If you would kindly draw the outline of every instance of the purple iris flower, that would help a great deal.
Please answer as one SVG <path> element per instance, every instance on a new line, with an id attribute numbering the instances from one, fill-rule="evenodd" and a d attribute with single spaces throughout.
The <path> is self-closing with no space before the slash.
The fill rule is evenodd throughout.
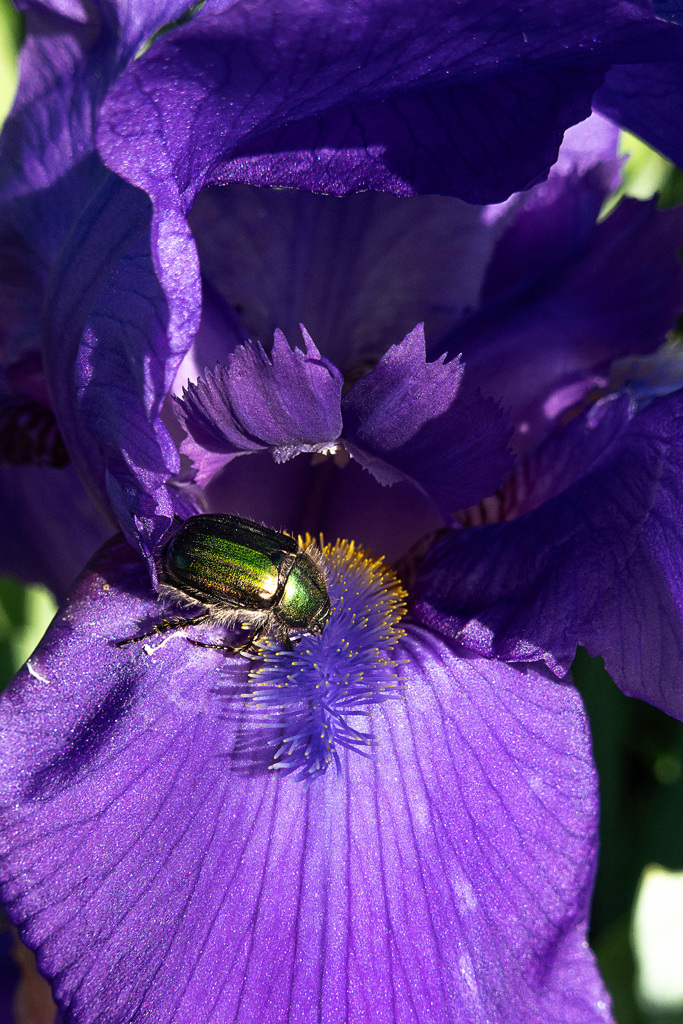
<path id="1" fill-rule="evenodd" d="M 131 60 L 183 5 L 98 6 L 95 25 L 76 3 L 30 5 L 22 91 L 6 136 L 17 157 L 4 182 L 3 262 L 14 256 L 17 273 L 4 293 L 4 444 L 27 482 L 8 526 L 38 533 L 59 485 L 73 497 L 74 560 L 120 521 L 129 541 L 111 539 L 81 576 L 46 637 L 0 704 L 2 899 L 53 986 L 63 1022 L 225 1022 L 609 1022 L 609 1002 L 584 939 L 596 856 L 597 784 L 581 702 L 563 676 L 578 642 L 602 654 L 621 686 L 680 716 L 680 464 L 681 358 L 674 343 L 661 347 L 681 308 L 680 213 L 632 202 L 595 223 L 618 172 L 613 128 L 596 118 L 570 133 L 547 182 L 492 208 L 440 196 L 328 195 L 252 188 L 253 184 L 298 185 L 342 194 L 370 186 L 404 193 L 432 190 L 500 201 L 544 175 L 566 125 L 586 114 L 593 94 L 628 97 L 627 80 L 652 60 L 674 97 L 681 27 L 644 5 L 571 6 L 486 7 L 466 3 L 413 13 L 403 5 L 367 5 L 351 12 L 328 5 L 207 4 Z M 319 534 L 333 611 L 325 630 L 288 646 L 267 637 L 252 658 L 190 644 L 225 642 L 225 629 L 205 625 L 118 647 L 160 619 L 161 605 L 152 585 L 172 518 L 208 510 L 236 513 L 293 532 Z M 24 572 L 43 573 L 46 551 Z"/>
<path id="2" fill-rule="evenodd" d="M 497 202 L 543 178 L 555 158 L 565 128 L 587 117 L 592 104 L 683 163 L 681 123 L 683 28 L 676 5 L 628 0 L 548 0 L 520 3 L 437 2 L 426 11 L 396 0 L 366 0 L 347 9 L 333 2 L 238 3 L 216 0 L 188 7 L 185 0 L 98 2 L 25 0 L 27 39 L 22 55 L 20 93 L 5 128 L 0 156 L 3 369 L 2 462 L 24 467 L 0 480 L 14 536 L 26 535 L 24 559 L 3 543 L 3 563 L 30 579 L 46 579 L 62 595 L 82 562 L 117 525 L 149 561 L 175 515 L 187 515 L 188 507 L 168 483 L 179 474 L 178 454 L 158 414 L 199 325 L 202 285 L 197 248 L 185 217 L 201 189 L 231 182 L 292 186 L 335 194 L 378 188 L 402 195 L 438 192 L 476 202 Z M 29 538 L 48 534 L 45 505 L 62 506 L 68 493 L 82 528 L 61 530 L 61 574 L 50 557 L 51 543 L 39 551 Z M 35 464 L 60 457 L 49 444 L 53 416 L 72 463 L 66 474 L 34 473 Z"/>
<path id="3" fill-rule="evenodd" d="M 204 626 L 118 647 L 160 618 L 161 608 L 142 559 L 122 540 L 113 540 L 87 569 L 38 650 L 5 696 L 2 707 L 3 899 L 53 985 L 64 1021 L 500 1020 L 610 1021 L 609 1004 L 584 938 L 598 842 L 596 782 L 581 700 L 561 677 L 571 650 L 613 612 L 607 632 L 620 652 L 652 658 L 667 650 L 650 644 L 647 598 L 675 606 L 677 535 L 660 537 L 676 504 L 680 357 L 675 346 L 659 347 L 681 307 L 681 268 L 675 256 L 683 215 L 630 201 L 597 226 L 596 216 L 617 172 L 612 128 L 592 121 L 571 134 L 548 183 L 497 208 L 479 208 L 434 196 L 407 201 L 370 194 L 343 199 L 237 186 L 203 192 L 191 215 L 206 284 L 203 323 L 164 415 L 189 463 L 175 485 L 188 507 L 239 513 L 275 526 L 323 532 L 332 617 L 321 636 L 302 636 L 291 652 L 271 638 L 252 659 L 189 644 L 225 641 L 225 630 Z M 665 677 L 629 665 L 626 685 L 675 712 L 659 690 Z M 650 557 L 648 588 L 636 603 L 637 565 Z M 265 348 L 274 318 L 299 347 L 279 335 Z M 419 307 L 427 325 L 403 332 Z M 675 642 L 681 626 L 660 616 Z M 387 558 L 368 557 L 352 540 Z"/>

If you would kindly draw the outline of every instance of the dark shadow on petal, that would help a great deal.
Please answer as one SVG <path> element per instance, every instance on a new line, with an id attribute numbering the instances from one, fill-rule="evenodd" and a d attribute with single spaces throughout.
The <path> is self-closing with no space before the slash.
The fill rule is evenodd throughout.
<path id="1" fill-rule="evenodd" d="M 139 681 L 131 670 L 131 675 L 117 680 L 105 699 L 74 732 L 73 736 L 59 753 L 33 775 L 23 792 L 24 797 L 29 800 L 49 799 L 70 786 L 88 769 L 100 753 L 109 743 L 115 732 L 121 728 L 127 715 L 135 704 L 138 696 Z"/>
<path id="2" fill-rule="evenodd" d="M 230 762 L 231 771 L 239 775 L 253 777 L 267 773 L 273 763 L 273 755 L 280 742 L 280 730 L 265 727 L 260 725 L 255 711 L 248 706 L 251 694 L 249 684 L 242 686 L 220 684 L 214 687 L 212 692 L 223 702 L 222 719 L 229 724 L 235 737 L 232 749 L 221 756 Z"/>

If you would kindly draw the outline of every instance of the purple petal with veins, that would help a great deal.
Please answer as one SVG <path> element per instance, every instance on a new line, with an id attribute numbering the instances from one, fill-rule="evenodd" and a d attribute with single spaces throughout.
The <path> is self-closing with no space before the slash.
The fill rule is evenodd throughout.
<path id="1" fill-rule="evenodd" d="M 194 647 L 180 634 L 136 651 L 110 644 L 160 612 L 142 561 L 122 543 L 113 543 L 93 564 L 0 706 L 1 894 L 53 986 L 64 1019 L 86 1024 L 107 1020 L 184 1024 L 307 1022 L 311 1016 L 344 1024 L 428 1024 L 485 1019 L 497 1024 L 609 1024 L 608 1001 L 585 937 L 597 845 L 597 788 L 583 708 L 576 692 L 540 670 L 500 665 L 457 652 L 442 640 L 414 626 L 394 648 L 403 697 L 375 704 L 372 718 L 350 718 L 372 737 L 370 757 L 342 744 L 337 749 L 339 765 L 305 785 L 272 770 L 271 731 L 245 696 L 252 661 Z M 351 614 L 339 628 L 353 650 L 377 643 L 374 631 L 365 641 L 358 616 L 378 598 L 346 590 Z"/>
<path id="2" fill-rule="evenodd" d="M 543 470 L 535 500 L 544 502 L 514 521 L 472 528 L 444 538 L 426 557 L 415 585 L 413 614 L 422 622 L 482 654 L 512 661 L 544 660 L 559 673 L 567 671 L 579 643 L 605 658 L 606 667 L 623 690 L 683 719 L 683 693 L 680 683 L 680 666 L 683 655 L 683 567 L 680 563 L 683 462 L 683 394 L 656 400 L 639 412 L 629 395 L 611 396 L 548 442 L 556 457 L 531 463 Z M 589 435 L 581 444 L 580 432 Z"/>
<path id="3" fill-rule="evenodd" d="M 292 190 L 262 189 L 232 185 L 204 189 L 195 202 L 188 219 L 197 243 L 203 275 L 226 302 L 239 309 L 249 337 L 269 348 L 275 331 L 280 328 L 291 341 L 299 336 L 299 324 L 305 324 L 320 352 L 348 376 L 373 365 L 386 350 L 391 340 L 402 338 L 422 320 L 431 345 L 459 322 L 465 311 L 477 307 L 492 252 L 511 215 L 505 207 L 496 218 L 493 211 L 441 196 L 417 196 L 406 200 L 369 191 L 344 198 Z M 508 204 L 514 208 L 519 201 L 517 197 Z"/>
<path id="4" fill-rule="evenodd" d="M 306 351 L 291 350 L 282 334 L 277 334 L 271 358 L 258 344 L 236 347 L 225 369 L 221 368 L 188 388 L 178 404 L 183 424 L 190 435 L 181 448 L 195 463 L 198 483 L 205 484 L 233 457 L 268 448 L 278 463 L 302 452 L 335 453 L 340 444 L 384 486 L 407 480 L 425 494 L 446 518 L 496 488 L 511 467 L 506 419 L 496 406 L 463 384 L 464 368 L 458 360 L 426 362 L 424 331 L 420 325 L 382 357 L 377 366 L 347 391 L 338 410 L 342 383 L 341 373 L 319 355 L 310 338 L 304 334 Z"/>
<path id="5" fill-rule="evenodd" d="M 676 59 L 652 63 L 623 64 L 615 66 L 607 73 L 604 84 L 598 89 L 594 99 L 594 107 L 633 133 L 646 139 L 651 146 L 662 153 L 679 166 L 683 165 L 683 131 L 679 114 L 683 101 L 683 45 L 679 45 L 679 52 Z M 680 3 L 678 9 L 680 20 Z"/>
<path id="6" fill-rule="evenodd" d="M 424 331 L 420 324 L 399 344 L 391 347 L 373 370 L 354 385 L 343 398 L 344 443 L 352 455 L 382 483 L 388 484 L 407 479 L 428 495 L 447 519 L 458 509 L 471 504 L 470 496 L 491 493 L 513 464 L 506 446 L 510 435 L 505 415 L 492 403 L 467 386 L 466 369 L 457 358 L 445 363 L 443 357 L 432 363 L 426 361 Z"/>
<path id="7" fill-rule="evenodd" d="M 594 198 L 587 204 L 590 217 L 585 219 L 586 194 L 596 190 L 584 180 L 578 184 L 565 178 L 550 209 L 522 209 L 493 258 L 481 308 L 459 326 L 443 345 L 451 352 L 462 352 L 471 381 L 510 410 L 517 431 L 513 443 L 516 451 L 530 452 L 548 433 L 566 405 L 572 405 L 593 388 L 598 375 L 608 375 L 611 361 L 618 357 L 656 350 L 683 309 L 683 268 L 677 252 L 683 226 L 683 207 L 658 212 L 654 204 L 626 200 L 605 220 L 596 225 Z M 541 225 L 544 213 L 559 232 L 556 242 Z"/>
<path id="8" fill-rule="evenodd" d="M 291 349 L 281 331 L 276 333 L 270 354 L 257 344 L 245 344 L 234 349 L 225 366 L 218 366 L 194 384 L 189 384 L 181 399 L 176 402 L 180 420 L 189 435 L 180 450 L 192 460 L 197 468 L 196 482 L 203 486 L 226 464 L 237 456 L 269 449 L 276 462 L 285 462 L 301 452 L 316 452 L 335 445 L 341 432 L 340 398 L 343 380 L 338 370 L 320 355 L 303 327 L 304 349 Z"/>

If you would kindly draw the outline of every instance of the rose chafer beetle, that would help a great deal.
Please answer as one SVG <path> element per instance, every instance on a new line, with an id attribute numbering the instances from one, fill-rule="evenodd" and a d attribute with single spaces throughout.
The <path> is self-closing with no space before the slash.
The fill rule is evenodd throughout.
<path id="1" fill-rule="evenodd" d="M 165 617 L 144 634 L 115 642 L 122 646 L 159 634 L 203 624 L 217 624 L 230 628 L 245 626 L 253 631 L 245 643 L 232 646 L 190 640 L 197 645 L 233 651 L 248 650 L 263 634 L 275 636 L 291 648 L 292 640 L 305 633 L 316 634 L 323 630 L 332 613 L 321 556 L 313 543 L 304 550 L 294 538 L 238 516 L 223 514 L 201 514 L 184 520 L 162 550 L 158 562 L 160 593 L 200 612 L 193 617 Z"/>

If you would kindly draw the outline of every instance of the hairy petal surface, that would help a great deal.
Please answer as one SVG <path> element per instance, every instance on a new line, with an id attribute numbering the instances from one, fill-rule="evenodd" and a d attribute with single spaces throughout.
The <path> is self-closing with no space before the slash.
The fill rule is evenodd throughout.
<path id="1" fill-rule="evenodd" d="M 11 913 L 53 984 L 64 1019 L 80 1023 L 186 1024 L 323 1022 L 442 1024 L 455 1021 L 590 1024 L 610 1020 L 607 1000 L 584 937 L 595 862 L 597 794 L 584 715 L 576 692 L 538 670 L 504 666 L 455 652 L 443 641 L 415 628 L 401 643 L 405 700 L 378 705 L 373 720 L 374 750 L 370 758 L 344 751 L 339 775 L 329 772 L 308 787 L 269 771 L 242 697 L 248 665 L 244 659 L 193 647 L 180 635 L 140 649 L 112 647 L 110 641 L 134 632 L 136 620 L 158 614 L 139 559 L 121 542 L 104 550 L 0 705 L 0 769 L 2 892 Z"/>
<path id="2" fill-rule="evenodd" d="M 538 460 L 546 480 L 533 483 L 534 503 L 549 497 L 541 506 L 513 521 L 453 533 L 430 552 L 418 577 L 414 612 L 421 621 L 481 653 L 521 661 L 542 659 L 561 674 L 568 669 L 578 643 L 603 656 L 607 669 L 624 692 L 650 702 L 679 718 L 683 717 L 683 687 L 679 670 L 683 653 L 683 566 L 680 561 L 683 446 L 683 397 L 680 393 L 654 402 L 637 414 L 628 398 L 613 397 L 567 428 L 564 445 L 553 438 L 554 460 Z M 596 443 L 592 431 L 597 431 L 603 447 Z"/>
<path id="3" fill-rule="evenodd" d="M 342 400 L 345 445 L 354 457 L 382 483 L 389 484 L 405 478 L 417 485 L 447 518 L 459 508 L 469 505 L 474 494 L 482 496 L 496 487 L 512 464 L 507 445 L 509 434 L 505 415 L 492 403 L 467 386 L 464 367 L 457 358 L 446 363 L 442 357 L 431 363 L 426 361 L 424 330 L 419 324 L 400 344 L 391 347 L 372 371 L 354 385 Z"/>

